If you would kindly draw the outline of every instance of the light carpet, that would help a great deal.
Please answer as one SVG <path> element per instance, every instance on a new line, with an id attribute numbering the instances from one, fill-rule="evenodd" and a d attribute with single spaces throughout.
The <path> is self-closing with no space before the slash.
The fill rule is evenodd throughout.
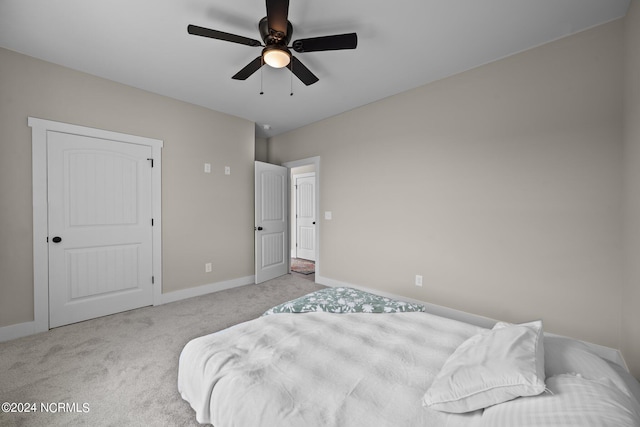
<path id="1" fill-rule="evenodd" d="M 190 340 L 260 316 L 266 310 L 276 305 L 325 287 L 289 274 L 258 285 L 249 285 L 155 307 L 147 307 L 53 329 L 47 332 L 6 342 L 0 344 L 0 403 L 35 404 L 36 412 L 26 413 L 0 413 L 0 426 L 198 426 L 193 411 L 177 392 L 177 371 L 179 354 L 186 343 Z"/>

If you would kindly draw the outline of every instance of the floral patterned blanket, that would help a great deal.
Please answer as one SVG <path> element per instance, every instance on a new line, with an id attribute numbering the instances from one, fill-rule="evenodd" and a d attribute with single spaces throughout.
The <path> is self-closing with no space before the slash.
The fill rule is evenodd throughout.
<path id="1" fill-rule="evenodd" d="M 319 312 L 342 313 L 388 313 L 411 312 L 425 312 L 424 305 L 395 300 L 348 287 L 336 287 L 323 289 L 284 303 L 270 309 L 262 315 L 268 315 L 278 313 L 296 313 Z"/>

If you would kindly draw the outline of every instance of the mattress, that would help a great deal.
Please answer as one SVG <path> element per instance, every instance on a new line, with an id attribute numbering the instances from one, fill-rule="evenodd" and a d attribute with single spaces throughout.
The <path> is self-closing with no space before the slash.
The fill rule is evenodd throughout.
<path id="1" fill-rule="evenodd" d="M 424 306 L 390 299 L 349 288 L 327 288 L 274 307 L 259 318 L 189 342 L 182 351 L 179 362 L 178 390 L 195 411 L 197 421 L 220 427 L 277 427 L 300 426 L 323 427 L 415 427 L 549 427 L 553 426 L 598 427 L 603 426 L 640 427 L 640 384 L 623 368 L 601 358 L 585 343 L 565 337 L 543 335 L 541 320 L 519 325 L 497 323 L 491 330 L 424 312 Z"/>
<path id="2" fill-rule="evenodd" d="M 261 317 L 210 335 L 194 339 L 185 346 L 179 360 L 178 390 L 195 411 L 197 422 L 212 424 L 216 427 L 359 426 L 412 426 L 473 427 L 480 424 L 482 412 L 478 411 L 462 414 L 449 414 L 424 407 L 421 403 L 423 395 L 447 359 L 461 343 L 484 329 L 476 326 L 421 312 L 384 313 L 380 314 L 358 313 L 336 314 L 320 312 L 299 314 L 280 314 Z"/>

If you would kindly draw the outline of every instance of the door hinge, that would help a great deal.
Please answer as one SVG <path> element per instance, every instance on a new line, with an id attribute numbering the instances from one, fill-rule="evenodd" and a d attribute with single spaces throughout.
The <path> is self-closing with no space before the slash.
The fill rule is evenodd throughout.
<path id="1" fill-rule="evenodd" d="M 152 276 L 151 281 L 153 285 L 155 283 L 154 278 L 154 276 Z"/>
<path id="2" fill-rule="evenodd" d="M 154 220 L 152 217 L 151 222 L 151 226 L 154 226 Z"/>
<path id="3" fill-rule="evenodd" d="M 147 158 L 147 161 L 148 159 L 151 163 L 151 166 L 153 169 L 154 165 L 154 159 L 152 158 Z"/>

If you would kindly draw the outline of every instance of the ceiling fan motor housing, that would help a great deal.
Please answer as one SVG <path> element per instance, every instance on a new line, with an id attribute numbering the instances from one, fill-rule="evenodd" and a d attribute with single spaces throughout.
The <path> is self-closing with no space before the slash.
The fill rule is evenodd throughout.
<path id="1" fill-rule="evenodd" d="M 258 26 L 261 37 L 264 42 L 265 46 L 274 45 L 280 45 L 286 47 L 290 40 L 293 33 L 293 28 L 291 23 L 287 20 L 287 31 L 286 35 L 281 32 L 270 29 L 268 24 L 267 17 L 263 17 L 260 21 Z"/>

